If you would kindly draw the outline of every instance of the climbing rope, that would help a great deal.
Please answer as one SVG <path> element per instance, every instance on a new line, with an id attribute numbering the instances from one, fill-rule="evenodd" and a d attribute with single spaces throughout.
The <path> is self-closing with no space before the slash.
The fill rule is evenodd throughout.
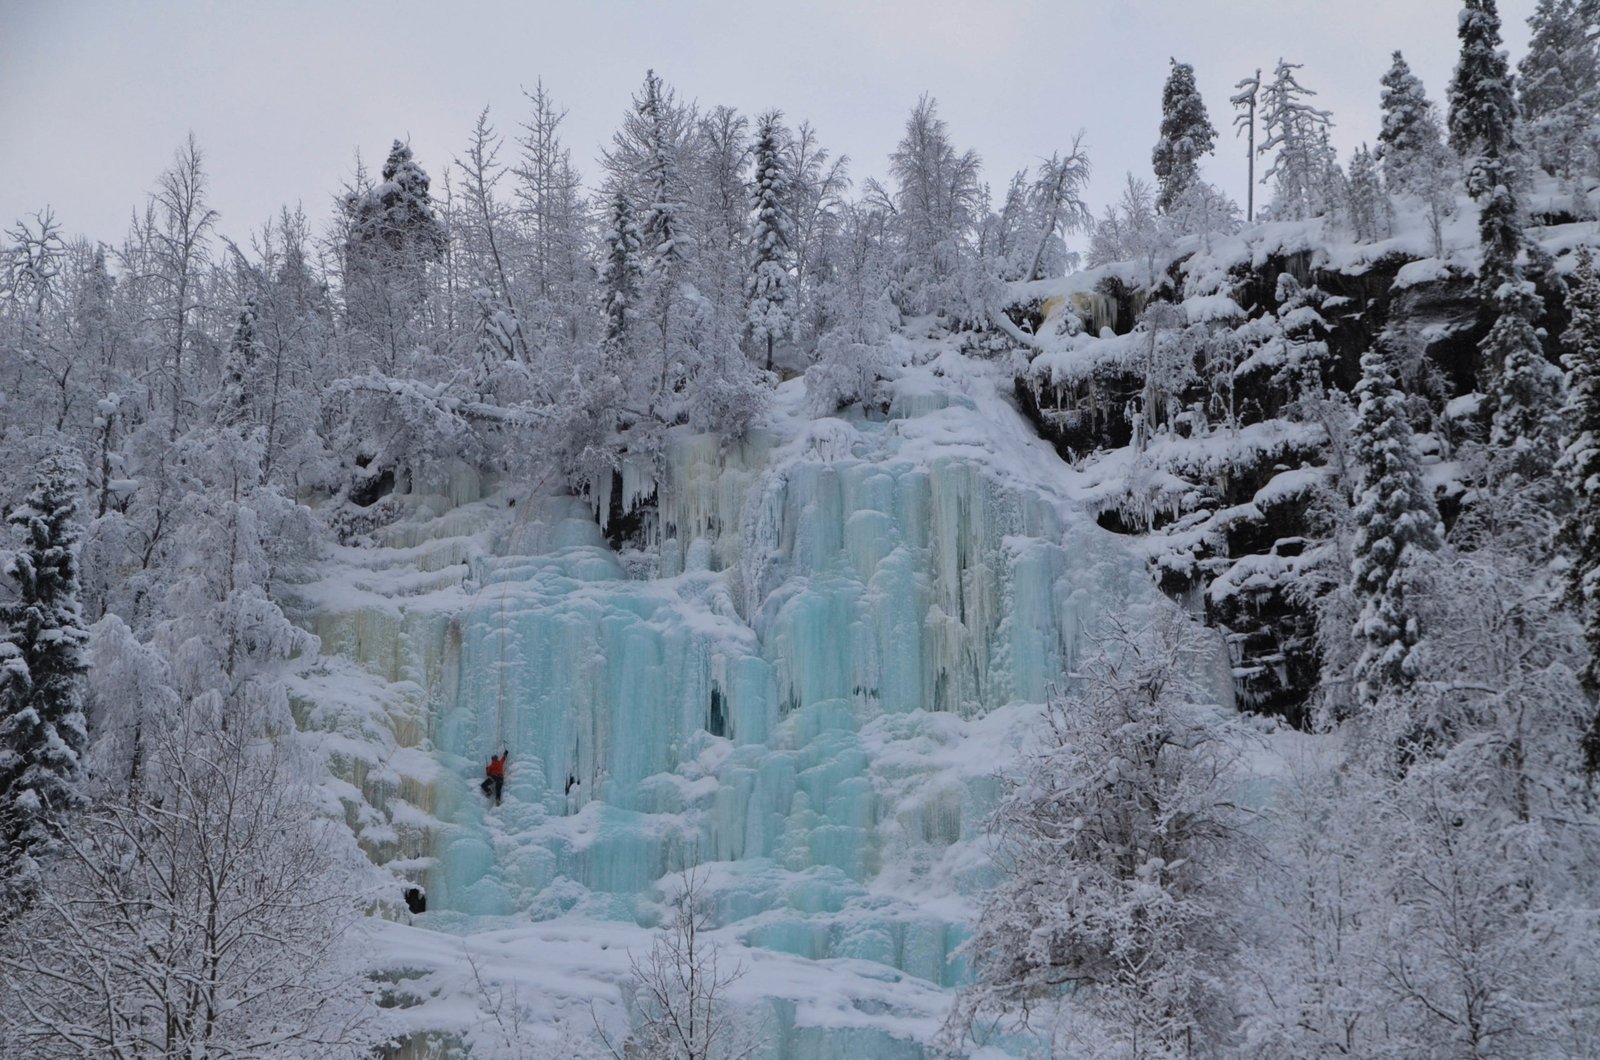
<path id="1" fill-rule="evenodd" d="M 510 579 L 502 578 L 499 608 L 500 613 L 499 646 L 499 663 L 496 720 L 496 739 L 489 753 L 491 757 L 507 747 L 505 740 L 506 662 L 507 616 L 506 603 Z M 534 506 L 531 502 L 548 484 L 553 473 L 547 470 L 525 494 L 522 509 L 515 518 L 514 523 L 519 528 L 531 521 Z"/>
<path id="2" fill-rule="evenodd" d="M 489 753 L 493 755 L 505 747 L 505 697 L 506 685 L 505 662 L 505 649 L 507 632 L 506 611 L 507 583 L 502 579 L 502 589 L 500 597 L 499 659 L 496 722 L 496 739 Z"/>

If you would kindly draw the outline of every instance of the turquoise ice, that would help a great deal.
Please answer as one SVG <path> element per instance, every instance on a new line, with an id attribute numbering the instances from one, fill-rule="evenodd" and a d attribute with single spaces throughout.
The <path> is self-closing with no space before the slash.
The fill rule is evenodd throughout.
<path id="1" fill-rule="evenodd" d="M 745 946 L 954 989 L 965 973 L 956 948 L 989 870 L 982 833 L 1004 759 L 1016 753 L 1019 726 L 1071 669 L 1101 613 L 1162 606 L 1139 563 L 1049 484 L 1068 472 L 1002 402 L 907 388 L 885 417 L 786 421 L 724 449 L 710 436 L 672 435 L 657 479 L 630 468 L 623 488 L 659 497 L 647 549 L 618 557 L 582 500 L 530 497 L 509 509 L 514 483 L 469 507 L 440 562 L 418 537 L 389 540 L 412 550 L 400 566 L 455 570 L 455 586 L 422 580 L 410 598 L 318 618 L 328 648 L 359 659 L 426 700 L 418 747 L 434 759 L 423 796 L 433 819 L 420 838 L 432 925 L 463 932 L 565 916 L 653 924 L 664 877 L 702 865 L 719 935 Z M 921 1055 L 896 1020 L 850 1028 L 811 1027 L 792 999 L 770 998 L 773 1056 Z M 488 756 L 503 745 L 511 754 L 503 806 L 490 807 L 476 788 Z"/>

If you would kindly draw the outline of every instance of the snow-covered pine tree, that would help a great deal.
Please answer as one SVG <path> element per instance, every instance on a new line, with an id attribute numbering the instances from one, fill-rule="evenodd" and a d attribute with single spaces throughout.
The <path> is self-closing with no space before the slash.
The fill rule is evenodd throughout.
<path id="1" fill-rule="evenodd" d="M 1390 227 L 1389 204 L 1380 181 L 1377 163 L 1367 145 L 1363 144 L 1353 155 L 1349 166 L 1347 215 L 1351 227 L 1358 241 L 1368 242 L 1387 237 Z"/>
<path id="2" fill-rule="evenodd" d="M 415 266 L 440 259 L 448 237 L 435 212 L 430 196 L 430 178 L 416 161 L 408 143 L 396 139 L 381 171 L 383 181 L 364 194 L 347 198 L 345 207 L 352 212 L 354 225 L 350 235 L 350 252 L 374 256 L 391 266 Z"/>
<path id="3" fill-rule="evenodd" d="M 498 300 L 490 284 L 484 281 L 471 291 L 472 303 L 475 309 L 474 350 L 472 369 L 475 387 L 480 394 L 490 396 L 494 387 L 494 381 L 507 363 L 516 361 L 516 349 L 520 344 L 520 323 L 514 312 Z"/>
<path id="4" fill-rule="evenodd" d="M 1571 318 L 1563 337 L 1567 395 L 1564 410 L 1565 428 L 1564 451 L 1557 466 L 1572 504 L 1561 529 L 1562 542 L 1573 556 L 1568 585 L 1568 599 L 1581 609 L 1590 657 L 1581 675 L 1586 689 L 1592 694 L 1600 692 L 1600 276 L 1596 275 L 1592 254 L 1587 247 L 1579 250 L 1576 274 L 1570 284 L 1567 303 Z M 1592 773 L 1600 769 L 1600 714 L 1584 738 L 1585 765 Z"/>
<path id="5" fill-rule="evenodd" d="M 1586 22 L 1577 0 L 1540 0 L 1528 22 L 1532 32 L 1528 51 L 1519 64 L 1518 98 L 1528 141 L 1541 167 L 1549 174 L 1569 179 L 1593 162 L 1600 108 L 1600 34 L 1592 21 Z"/>
<path id="6" fill-rule="evenodd" d="M 1294 72 L 1303 66 L 1280 59 L 1275 69 L 1273 81 L 1262 89 L 1261 122 L 1266 135 L 1256 149 L 1261 156 L 1277 151 L 1270 167 L 1263 173 L 1262 182 L 1276 180 L 1271 216 L 1281 220 L 1298 220 L 1322 215 L 1328 206 L 1325 184 L 1329 168 L 1337 162 L 1331 157 L 1326 130 L 1332 125 L 1331 112 L 1314 107 L 1306 100 L 1317 93 L 1300 85 Z"/>
<path id="7" fill-rule="evenodd" d="M 781 112 L 771 110 L 759 119 L 755 149 L 755 168 L 751 207 L 754 217 L 754 256 L 746 284 L 747 321 L 751 340 L 764 345 L 766 368 L 772 370 L 774 342 L 793 333 L 791 282 L 793 225 L 791 220 L 788 177 Z"/>
<path id="8" fill-rule="evenodd" d="M 1359 702 L 1368 710 L 1409 686 L 1413 676 L 1406 659 L 1421 637 L 1418 622 L 1407 599 L 1419 551 L 1436 550 L 1442 542 L 1442 531 L 1432 492 L 1423 479 L 1420 462 L 1406 414 L 1404 394 L 1397 387 L 1390 356 L 1380 344 L 1361 356 L 1362 378 L 1357 388 L 1360 401 L 1354 436 L 1354 457 L 1361 476 L 1354 511 L 1356 529 L 1352 562 L 1353 590 L 1362 607 L 1354 633 L 1362 648 L 1354 672 Z"/>
<path id="9" fill-rule="evenodd" d="M 1515 482 L 1545 493 L 1549 487 L 1549 475 L 1559 453 L 1561 372 L 1545 357 L 1540 339 L 1532 323 L 1543 309 L 1533 284 L 1521 277 L 1519 268 L 1515 277 L 1501 285 L 1493 304 L 1498 316 L 1480 345 L 1485 371 L 1492 373 L 1489 389 L 1494 399 L 1490 438 L 1494 477 L 1509 486 Z"/>
<path id="10" fill-rule="evenodd" d="M 79 608 L 78 525 L 76 520 L 82 471 L 76 459 L 64 451 L 47 455 L 37 467 L 34 488 L 7 520 L 22 533 L 23 547 L 5 559 L 4 574 L 15 586 L 15 597 L 0 605 L 0 765 L 0 842 L 11 859 L 49 840 L 52 821 L 81 802 L 81 759 L 87 740 L 82 702 L 83 652 L 89 638 Z"/>
<path id="11" fill-rule="evenodd" d="M 1200 157 L 1213 152 L 1216 133 L 1196 85 L 1193 65 L 1171 58 L 1169 75 L 1163 90 L 1160 138 L 1152 153 L 1152 162 L 1158 185 L 1157 208 L 1164 213 L 1170 212 L 1186 188 L 1198 179 L 1198 164 Z"/>

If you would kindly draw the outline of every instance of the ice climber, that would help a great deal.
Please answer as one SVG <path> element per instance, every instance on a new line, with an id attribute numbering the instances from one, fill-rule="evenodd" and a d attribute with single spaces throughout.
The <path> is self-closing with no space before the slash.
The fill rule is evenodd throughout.
<path id="1" fill-rule="evenodd" d="M 496 806 L 500 805 L 504 782 L 506 762 L 509 756 L 509 750 L 504 748 L 499 756 L 491 756 L 486 768 L 486 775 L 481 787 L 486 797 L 492 797 Z"/>

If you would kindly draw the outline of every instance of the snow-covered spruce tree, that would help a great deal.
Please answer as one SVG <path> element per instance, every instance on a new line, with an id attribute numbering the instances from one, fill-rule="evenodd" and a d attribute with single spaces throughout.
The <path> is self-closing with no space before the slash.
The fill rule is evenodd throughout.
<path id="1" fill-rule="evenodd" d="M 587 381 L 573 380 L 572 388 L 581 389 L 584 400 L 571 403 L 584 408 L 580 419 L 572 423 L 572 442 L 565 445 L 567 473 L 580 483 L 592 485 L 611 472 L 619 433 L 625 434 L 629 426 L 645 418 L 652 382 L 640 356 L 638 329 L 644 307 L 644 265 L 641 239 L 632 206 L 626 193 L 619 189 L 611 196 L 602 237 L 604 255 L 599 269 L 599 293 L 604 325 L 599 348 L 599 379 Z M 593 419 L 605 420 L 604 431 L 595 432 Z"/>
<path id="2" fill-rule="evenodd" d="M 1432 493 L 1423 479 L 1419 458 L 1406 415 L 1404 395 L 1397 387 L 1390 356 L 1381 344 L 1361 356 L 1362 378 L 1357 390 L 1360 400 L 1354 438 L 1354 456 L 1361 478 L 1354 511 L 1356 529 L 1352 564 L 1353 590 L 1362 608 L 1354 633 L 1362 648 L 1353 673 L 1361 706 L 1375 710 L 1386 698 L 1404 692 L 1414 677 L 1407 658 L 1422 634 L 1408 597 L 1413 590 L 1418 552 L 1436 550 L 1442 542 L 1442 530 Z"/>
<path id="3" fill-rule="evenodd" d="M 1131 1057 L 1213 1056 L 1226 1050 L 1235 1021 L 1223 984 L 1230 973 L 1235 934 L 1229 922 L 1236 886 L 1241 818 L 1234 806 L 1234 773 L 1242 748 L 1241 730 L 1214 708 L 1198 679 L 1211 646 L 1189 619 L 1171 612 L 1143 630 L 1112 624 L 1101 650 L 1076 678 L 1074 690 L 1047 703 L 1038 743 L 1024 754 L 1019 775 L 1011 776 L 993 819 L 1002 878 L 986 901 L 972 937 L 963 948 L 976 972 L 945 1029 L 950 1036 L 971 1034 L 980 1017 L 1012 1015 L 1026 1025 L 1032 1012 L 1060 998 L 1082 1036 L 1075 1044 L 1114 1042 Z"/>
<path id="4" fill-rule="evenodd" d="M 1358 241 L 1369 242 L 1387 237 L 1390 227 L 1389 204 L 1380 181 L 1377 163 L 1364 143 L 1353 155 L 1349 166 L 1347 215 L 1350 226 Z"/>
<path id="5" fill-rule="evenodd" d="M 626 194 L 618 190 L 611 198 L 603 239 L 605 254 L 599 274 L 601 301 L 605 318 L 604 343 L 618 358 L 624 359 L 631 328 L 640 308 L 643 261 L 641 237 L 632 206 Z"/>
<path id="6" fill-rule="evenodd" d="M 1577 273 L 1569 286 L 1568 305 L 1571 319 L 1563 337 L 1567 395 L 1564 411 L 1565 430 L 1564 449 L 1558 467 L 1572 505 L 1561 531 L 1562 542 L 1573 555 L 1568 587 L 1569 600 L 1581 609 L 1590 657 L 1582 673 L 1583 685 L 1592 695 L 1600 691 L 1600 284 L 1589 248 L 1579 250 Z M 1585 765 L 1591 772 L 1600 771 L 1600 713 L 1584 738 Z"/>
<path id="7" fill-rule="evenodd" d="M 785 135 L 780 112 L 772 111 L 760 117 L 754 154 L 754 179 L 751 208 L 754 218 L 753 240 L 754 254 L 745 288 L 749 334 L 753 342 L 765 346 L 765 367 L 772 370 L 774 343 L 793 334 L 792 302 L 793 228 L 790 212 L 788 174 L 784 146 Z"/>
<path id="8" fill-rule="evenodd" d="M 1485 391 L 1495 395 L 1490 443 L 1494 450 L 1492 474 L 1502 483 L 1538 486 L 1546 481 L 1556 456 L 1559 374 L 1546 358 L 1533 324 L 1543 310 L 1531 283 L 1525 280 L 1518 258 L 1526 243 L 1518 187 L 1522 180 L 1515 132 L 1518 116 L 1500 36 L 1500 24 L 1493 0 L 1467 0 L 1460 21 L 1461 52 L 1451 89 L 1450 135 L 1452 145 L 1464 159 L 1467 189 L 1480 206 L 1479 230 L 1482 255 L 1478 291 L 1485 310 L 1494 322 L 1480 345 Z"/>
<path id="9" fill-rule="evenodd" d="M 13 870 L 22 867 L 18 859 L 52 839 L 52 823 L 81 804 L 82 758 L 87 739 L 82 703 L 83 653 L 89 637 L 79 609 L 78 500 L 83 471 L 74 457 L 60 451 L 43 459 L 36 469 L 35 485 L 24 502 L 10 513 L 7 521 L 21 532 L 23 546 L 4 560 L 4 576 L 13 583 L 15 596 L 0 604 L 0 845 Z"/>
<path id="10" fill-rule="evenodd" d="M 1508 487 L 1519 485 L 1529 487 L 1537 497 L 1546 497 L 1551 486 L 1550 473 L 1559 453 L 1561 380 L 1559 370 L 1547 360 L 1533 322 L 1543 308 L 1532 283 L 1521 278 L 1519 268 L 1517 277 L 1502 285 L 1493 304 L 1498 315 L 1480 346 L 1486 371 L 1491 372 L 1494 406 L 1490 434 L 1492 476 Z"/>
<path id="11" fill-rule="evenodd" d="M 252 418 L 253 378 L 259 355 L 257 333 L 257 307 L 253 298 L 247 297 L 239 312 L 223 363 L 223 387 L 218 397 L 215 420 L 219 426 L 238 426 L 246 423 Z"/>
<path id="12" fill-rule="evenodd" d="M 643 133 L 643 170 L 638 174 L 645 203 L 640 224 L 646 258 L 652 269 L 675 279 L 693 250 L 688 225 L 686 194 L 681 154 L 689 135 L 690 116 L 677 105 L 672 91 L 651 69 L 647 73 L 643 92 L 634 100 L 634 109 Z"/>
<path id="13" fill-rule="evenodd" d="M 1260 119 L 1265 135 L 1256 150 L 1263 156 L 1276 152 L 1271 165 L 1263 174 L 1261 182 L 1276 181 L 1270 216 L 1280 220 L 1298 220 L 1319 216 L 1327 211 L 1326 179 L 1332 160 L 1326 134 L 1331 123 L 1331 113 L 1314 107 L 1306 100 L 1317 93 L 1300 85 L 1294 73 L 1303 64 L 1291 64 L 1279 59 L 1271 82 L 1262 88 Z"/>
<path id="14" fill-rule="evenodd" d="M 648 383 L 640 392 L 649 415 L 663 425 L 681 421 L 683 385 L 695 370 L 692 328 L 688 320 L 696 297 L 690 275 L 696 247 L 692 192 L 687 165 L 692 160 L 697 124 L 694 109 L 677 103 L 674 92 L 650 70 L 604 156 L 608 194 L 626 193 L 637 206 L 643 271 L 640 312 L 634 347 L 641 362 L 637 370 Z"/>
<path id="15" fill-rule="evenodd" d="M 1391 66 L 1381 79 L 1382 125 L 1374 155 L 1383 163 L 1385 180 L 1396 191 L 1412 190 L 1409 179 L 1410 167 L 1442 146 L 1442 133 L 1434 105 L 1428 99 L 1422 82 L 1411 69 L 1398 49 L 1393 53 Z"/>
<path id="16" fill-rule="evenodd" d="M 1529 144 L 1543 170 L 1570 181 L 1576 174 L 1593 167 L 1600 134 L 1600 37 L 1591 12 L 1587 22 L 1578 0 L 1540 0 L 1528 22 L 1532 32 L 1528 51 L 1519 64 L 1518 98 Z"/>
<path id="17" fill-rule="evenodd" d="M 1483 264 L 1480 274 L 1480 296 L 1486 303 L 1494 298 L 1503 283 L 1521 278 L 1515 264 L 1524 244 L 1520 203 L 1517 194 L 1521 175 L 1516 169 L 1517 143 L 1514 132 L 1518 117 L 1505 55 L 1501 48 L 1500 23 L 1493 0 L 1466 0 L 1459 22 L 1460 54 L 1449 93 L 1449 141 L 1461 159 L 1466 173 L 1466 190 L 1479 204 Z"/>
<path id="18" fill-rule="evenodd" d="M 1412 72 L 1399 51 L 1394 52 L 1392 65 L 1382 79 L 1383 122 L 1374 156 L 1382 163 L 1384 183 L 1390 194 L 1415 196 L 1425 205 L 1436 256 L 1443 254 L 1443 222 L 1453 214 L 1460 175 L 1458 159 L 1444 143 L 1443 131 L 1434 105 L 1427 98 L 1421 81 Z"/>
<path id="19" fill-rule="evenodd" d="M 1152 163 L 1158 184 L 1157 209 L 1169 214 L 1185 190 L 1198 179 L 1198 164 L 1201 157 L 1213 152 L 1216 133 L 1196 85 L 1193 66 L 1172 58 L 1170 71 L 1162 95 L 1162 120 L 1159 140 L 1152 153 Z"/>
<path id="20" fill-rule="evenodd" d="M 428 175 L 414 159 L 410 146 L 396 139 L 381 171 L 382 183 L 348 192 L 341 201 L 343 232 L 341 251 L 346 315 L 352 331 L 359 337 L 357 361 L 391 374 L 402 369 L 421 339 L 417 318 L 426 293 L 426 266 L 443 259 L 449 242 L 446 228 L 433 206 Z"/>

